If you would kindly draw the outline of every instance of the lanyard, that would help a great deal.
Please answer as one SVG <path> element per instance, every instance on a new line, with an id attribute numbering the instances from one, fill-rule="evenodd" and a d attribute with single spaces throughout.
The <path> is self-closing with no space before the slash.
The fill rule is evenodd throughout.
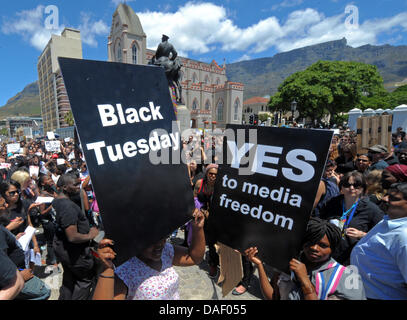
<path id="1" fill-rule="evenodd" d="M 341 218 L 341 222 L 343 223 L 343 229 L 346 229 L 351 221 L 353 217 L 359 202 L 359 201 L 353 204 L 351 208 L 345 212 L 345 204 L 343 200 L 343 214 Z M 347 217 L 347 216 L 350 211 L 352 211 L 351 212 L 348 218 Z"/>
<path id="2" fill-rule="evenodd" d="M 324 277 L 322 273 L 321 274 L 321 284 L 322 290 L 320 298 L 320 300 L 326 300 L 327 296 L 329 292 L 328 288 L 329 289 L 333 281 L 336 276 L 338 270 L 340 266 L 339 262 L 335 267 L 335 268 L 329 279 L 329 280 L 326 286 L 325 285 Z"/>

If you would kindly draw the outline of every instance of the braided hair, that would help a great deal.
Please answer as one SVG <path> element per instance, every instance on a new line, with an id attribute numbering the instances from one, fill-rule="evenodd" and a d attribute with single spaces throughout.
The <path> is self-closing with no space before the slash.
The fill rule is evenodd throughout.
<path id="1" fill-rule="evenodd" d="M 314 244 L 319 241 L 326 235 L 330 243 L 330 246 L 333 251 L 339 243 L 341 239 L 341 231 L 338 227 L 326 220 L 321 219 L 317 217 L 312 217 L 309 221 L 307 227 L 306 233 L 303 240 L 303 244 Z"/>

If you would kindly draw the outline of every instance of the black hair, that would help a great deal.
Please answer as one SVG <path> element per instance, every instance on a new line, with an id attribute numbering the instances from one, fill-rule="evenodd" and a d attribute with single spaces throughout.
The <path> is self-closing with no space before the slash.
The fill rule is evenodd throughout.
<path id="1" fill-rule="evenodd" d="M 21 191 L 21 187 L 20 183 L 12 179 L 8 181 L 3 181 L 0 185 L 0 194 L 7 202 L 7 197 L 6 193 L 12 184 L 20 193 Z M 22 205 L 22 201 L 20 195 L 16 204 L 17 206 L 17 211 L 21 211 Z"/>
<path id="2" fill-rule="evenodd" d="M 330 247 L 333 252 L 337 246 L 340 242 L 342 237 L 340 229 L 335 225 L 326 220 L 316 217 L 311 217 L 308 223 L 306 233 L 303 239 L 303 245 L 308 244 L 314 244 L 319 241 L 326 235 L 330 243 Z"/>
<path id="3" fill-rule="evenodd" d="M 339 185 L 338 185 L 340 190 L 341 189 L 345 183 L 349 181 L 350 177 L 353 177 L 355 182 L 361 185 L 363 189 L 363 192 L 365 192 L 367 188 L 367 186 L 365 178 L 363 174 L 355 170 L 355 171 L 348 172 L 344 174 L 340 180 Z"/>
<path id="4" fill-rule="evenodd" d="M 402 193 L 403 197 L 403 199 L 407 200 L 407 183 L 394 183 L 396 184 L 392 184 L 389 189 L 388 192 L 398 192 Z"/>
<path id="5" fill-rule="evenodd" d="M 72 182 L 73 183 L 77 178 L 77 176 L 73 174 L 69 173 L 65 174 L 62 174 L 59 178 L 57 183 L 57 187 L 60 188 L 61 188 L 67 185 Z"/>

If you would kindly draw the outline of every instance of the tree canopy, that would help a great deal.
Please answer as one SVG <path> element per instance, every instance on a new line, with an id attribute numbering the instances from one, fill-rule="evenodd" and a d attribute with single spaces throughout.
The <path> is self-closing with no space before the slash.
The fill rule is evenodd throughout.
<path id="1" fill-rule="evenodd" d="M 363 108 L 367 98 L 375 96 L 386 95 L 386 91 L 383 86 L 383 80 L 375 66 L 357 62 L 329 61 L 318 61 L 303 71 L 297 72 L 288 77 L 279 87 L 278 92 L 270 98 L 269 105 L 273 111 L 290 111 L 291 102 L 295 99 L 297 102 L 297 110 L 301 117 L 310 117 L 313 119 L 317 119 L 328 113 L 332 115 L 347 112 L 356 107 Z"/>

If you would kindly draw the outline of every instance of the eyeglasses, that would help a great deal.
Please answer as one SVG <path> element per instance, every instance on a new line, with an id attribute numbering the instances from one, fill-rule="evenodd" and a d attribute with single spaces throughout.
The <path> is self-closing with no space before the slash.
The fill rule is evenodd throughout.
<path id="1" fill-rule="evenodd" d="M 217 176 L 217 173 L 213 173 L 209 172 L 208 175 Z"/>
<path id="2" fill-rule="evenodd" d="M 345 182 L 341 185 L 345 188 L 350 188 L 352 186 L 356 189 L 362 188 L 362 184 L 358 183 L 359 182 L 353 183 L 354 184 L 347 182 Z"/>

